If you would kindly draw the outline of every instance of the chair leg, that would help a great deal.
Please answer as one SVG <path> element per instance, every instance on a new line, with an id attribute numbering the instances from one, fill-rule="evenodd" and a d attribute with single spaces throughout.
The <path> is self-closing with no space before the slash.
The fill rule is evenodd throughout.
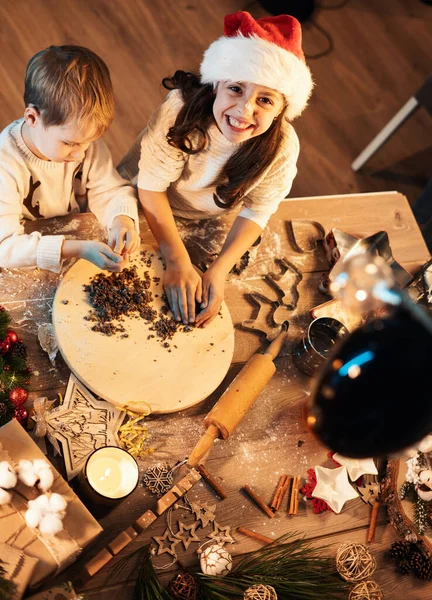
<path id="1" fill-rule="evenodd" d="M 416 98 L 413 95 L 398 112 L 369 144 L 352 163 L 351 167 L 354 171 L 358 171 L 378 150 L 397 130 L 420 105 Z"/>

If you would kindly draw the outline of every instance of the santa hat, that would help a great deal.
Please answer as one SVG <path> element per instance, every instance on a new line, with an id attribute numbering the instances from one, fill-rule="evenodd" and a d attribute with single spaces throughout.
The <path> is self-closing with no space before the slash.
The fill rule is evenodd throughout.
<path id="1" fill-rule="evenodd" d="M 205 53 L 200 69 L 202 83 L 216 86 L 218 82 L 227 80 L 254 83 L 279 91 L 286 97 L 287 103 L 286 116 L 290 120 L 300 115 L 306 106 L 313 87 L 312 78 L 301 47 L 302 36 L 300 23 L 293 16 L 283 15 L 262 18 L 255 20 L 248 12 L 241 11 L 224 17 L 224 36 L 212 43 Z"/>

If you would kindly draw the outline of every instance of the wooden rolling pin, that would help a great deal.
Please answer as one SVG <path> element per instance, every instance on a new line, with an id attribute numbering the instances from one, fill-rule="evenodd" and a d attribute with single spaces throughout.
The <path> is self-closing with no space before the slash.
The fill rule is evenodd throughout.
<path id="1" fill-rule="evenodd" d="M 279 353 L 288 334 L 285 329 L 271 342 L 264 354 L 254 354 L 248 361 L 203 421 L 207 430 L 189 456 L 188 465 L 195 467 L 201 459 L 210 449 L 217 438 L 227 439 L 232 432 L 240 422 L 250 407 L 265 387 L 276 371 L 276 367 L 273 361 Z"/>

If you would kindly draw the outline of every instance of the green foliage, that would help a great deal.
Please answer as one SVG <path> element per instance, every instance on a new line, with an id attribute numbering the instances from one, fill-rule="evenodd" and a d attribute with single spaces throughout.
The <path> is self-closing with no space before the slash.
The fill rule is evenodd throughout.
<path id="1" fill-rule="evenodd" d="M 407 500 L 413 501 L 417 498 L 417 494 L 416 493 L 414 484 L 411 482 L 406 481 L 401 485 L 398 496 L 400 500 L 409 499 Z"/>
<path id="2" fill-rule="evenodd" d="M 223 578 L 200 574 L 196 574 L 199 581 L 200 587 L 206 600 L 230 600 L 236 598 L 243 598 L 245 590 L 252 585 L 260 583 L 274 587 L 279 600 L 334 600 L 346 597 L 347 591 L 346 585 L 337 574 L 333 558 L 323 557 L 320 549 L 313 548 L 309 543 L 302 540 L 292 540 L 293 535 L 287 534 L 260 549 L 245 556 L 233 571 Z"/>
<path id="3" fill-rule="evenodd" d="M 151 559 L 150 548 L 146 547 L 136 583 L 133 596 L 133 600 L 171 600 L 171 596 L 160 584 Z"/>
<path id="4" fill-rule="evenodd" d="M 418 498 L 414 506 L 414 523 L 420 535 L 424 535 L 426 529 L 428 525 L 428 503 L 420 498 Z"/>
<path id="5" fill-rule="evenodd" d="M 16 589 L 16 585 L 10 580 L 5 578 L 5 571 L 1 564 L 2 561 L 0 559 L 0 600 L 10 600 L 14 596 Z"/>
<path id="6" fill-rule="evenodd" d="M 0 309 L 4 309 L 0 311 L 0 339 L 4 339 L 7 330 L 10 324 L 10 316 L 8 312 L 3 308 L 5 307 L 0 307 Z"/>

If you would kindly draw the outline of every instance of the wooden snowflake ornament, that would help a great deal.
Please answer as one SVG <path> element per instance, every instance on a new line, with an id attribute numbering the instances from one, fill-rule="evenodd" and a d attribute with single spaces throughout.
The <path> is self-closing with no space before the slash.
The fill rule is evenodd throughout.
<path id="1" fill-rule="evenodd" d="M 173 481 L 172 471 L 165 466 L 155 466 L 148 468 L 143 477 L 143 481 L 150 491 L 160 497 L 172 487 Z"/>

